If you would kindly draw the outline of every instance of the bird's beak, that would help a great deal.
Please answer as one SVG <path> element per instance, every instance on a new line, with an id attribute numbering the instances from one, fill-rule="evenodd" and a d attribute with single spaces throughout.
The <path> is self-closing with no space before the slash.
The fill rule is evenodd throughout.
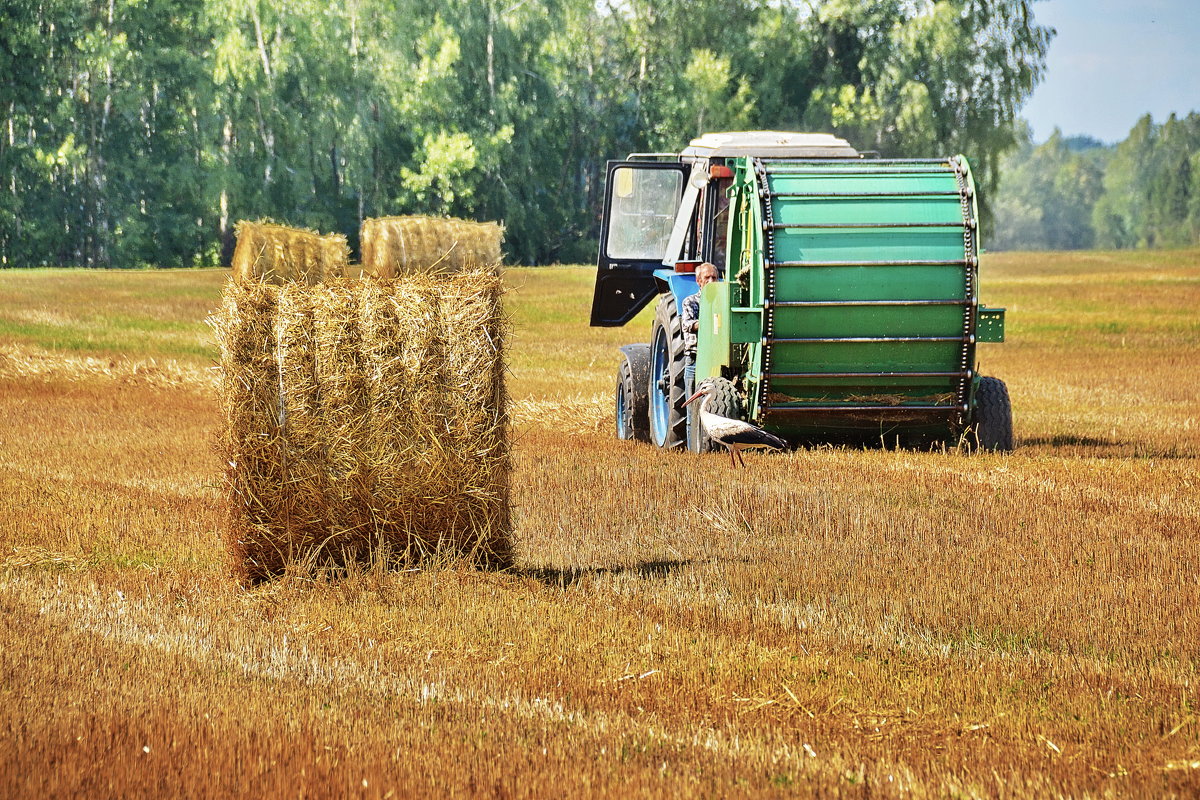
<path id="1" fill-rule="evenodd" d="M 690 403 L 704 395 L 704 391 L 698 391 L 689 398 L 683 403 L 681 407 L 689 405 Z"/>

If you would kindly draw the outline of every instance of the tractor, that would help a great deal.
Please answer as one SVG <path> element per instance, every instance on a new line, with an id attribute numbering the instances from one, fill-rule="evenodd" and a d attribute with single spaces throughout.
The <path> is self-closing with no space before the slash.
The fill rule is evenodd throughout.
<path id="1" fill-rule="evenodd" d="M 937 159 L 885 159 L 861 153 L 845 141 L 828 134 L 758 131 L 703 134 L 678 154 L 640 153 L 609 163 L 590 325 L 623 326 L 657 300 L 649 342 L 622 346 L 615 391 L 615 431 L 618 438 L 650 442 L 663 449 L 713 450 L 694 409 L 681 406 L 701 379 L 713 378 L 721 387 L 709 411 L 753 423 L 794 445 L 824 443 L 929 446 L 967 444 L 974 449 L 1004 451 L 1013 449 L 1011 406 L 1004 382 L 977 373 L 976 344 L 1004 341 L 1004 309 L 981 306 L 978 296 L 979 239 L 977 205 L 971 170 L 963 155 Z M 685 298 L 697 292 L 696 267 L 707 261 L 722 272 L 701 291 L 694 360 L 685 347 L 680 315 Z"/>

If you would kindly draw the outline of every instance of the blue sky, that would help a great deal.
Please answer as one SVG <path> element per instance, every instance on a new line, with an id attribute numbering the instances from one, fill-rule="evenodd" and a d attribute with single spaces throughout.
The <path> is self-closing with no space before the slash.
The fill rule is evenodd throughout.
<path id="1" fill-rule="evenodd" d="M 1135 3 L 1118 0 L 1044 0 L 1033 5 L 1037 21 L 1058 29 L 1049 51 L 1046 77 L 1020 112 L 1031 123 L 1036 141 L 1045 140 L 1057 126 L 1067 135 L 1086 134 L 1110 143 L 1124 139 L 1139 117 L 1148 112 L 1160 123 L 1173 111 L 1182 117 L 1191 111 L 1200 111 L 1200 0 L 1141 0 Z"/>

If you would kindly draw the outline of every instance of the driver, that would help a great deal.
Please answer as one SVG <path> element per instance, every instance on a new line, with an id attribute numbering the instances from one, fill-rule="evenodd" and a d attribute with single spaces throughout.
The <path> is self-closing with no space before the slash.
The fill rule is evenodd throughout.
<path id="1" fill-rule="evenodd" d="M 701 290 L 710 282 L 719 279 L 719 271 L 715 265 L 709 262 L 703 262 L 695 269 L 695 275 L 698 291 L 684 298 L 681 313 L 681 326 L 683 335 L 685 352 L 689 365 L 694 363 L 697 349 Z"/>

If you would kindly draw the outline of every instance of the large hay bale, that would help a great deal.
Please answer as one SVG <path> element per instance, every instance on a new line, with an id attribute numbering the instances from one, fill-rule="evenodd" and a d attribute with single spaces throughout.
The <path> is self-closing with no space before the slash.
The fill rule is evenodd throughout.
<path id="1" fill-rule="evenodd" d="M 382 278 L 391 278 L 416 272 L 438 274 L 453 274 L 467 269 L 494 268 L 500 264 L 503 227 L 494 222 L 477 222 L 451 218 L 438 218 L 423 216 L 382 217 L 363 220 L 360 233 L 362 274 Z"/>
<path id="2" fill-rule="evenodd" d="M 411 564 L 431 556 L 462 556 L 480 565 L 505 566 L 511 562 L 507 412 L 503 356 L 506 328 L 500 305 L 501 283 L 495 275 L 477 271 L 446 277 L 415 275 L 399 281 L 343 281 L 319 286 L 229 282 L 222 306 L 212 317 L 222 354 L 222 405 L 227 423 L 219 445 L 225 458 L 230 512 L 226 536 L 238 570 L 251 582 L 278 575 L 290 567 L 346 566 L 351 563 Z"/>
<path id="3" fill-rule="evenodd" d="M 293 281 L 315 284 L 343 278 L 348 263 L 349 251 L 345 236 L 338 234 L 323 236 L 311 231 L 273 224 L 242 221 L 236 227 L 237 243 L 232 260 L 233 278 L 241 282 L 262 281 L 277 284 Z"/>

